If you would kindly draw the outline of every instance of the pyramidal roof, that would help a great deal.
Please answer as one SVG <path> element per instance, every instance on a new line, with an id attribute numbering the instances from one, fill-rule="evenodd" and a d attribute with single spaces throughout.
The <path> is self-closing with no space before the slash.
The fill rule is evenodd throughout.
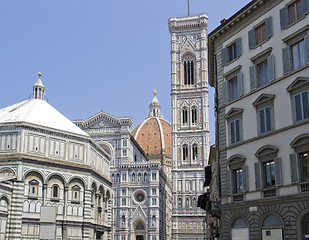
<path id="1" fill-rule="evenodd" d="M 8 123 L 19 124 L 23 123 L 28 124 L 35 125 L 39 127 L 50 128 L 48 129 L 53 130 L 60 131 L 64 133 L 70 133 L 84 136 L 85 138 L 90 136 L 78 127 L 71 121 L 62 114 L 43 99 L 39 98 L 35 98 L 33 95 L 33 98 L 29 99 L 5 108 L 0 109 L 0 124 Z M 42 87 L 43 85 L 39 84 L 34 86 Z"/>

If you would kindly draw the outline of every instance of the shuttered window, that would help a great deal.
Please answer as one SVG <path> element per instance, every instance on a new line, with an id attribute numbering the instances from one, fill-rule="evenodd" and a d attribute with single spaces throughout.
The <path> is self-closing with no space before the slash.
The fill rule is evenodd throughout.
<path id="1" fill-rule="evenodd" d="M 259 130 L 260 134 L 263 134 L 272 131 L 272 110 L 271 106 L 268 106 L 264 108 L 258 110 L 259 116 Z"/>
<path id="2" fill-rule="evenodd" d="M 282 29 L 296 22 L 304 16 L 309 12 L 309 0 L 297 0 L 290 4 L 285 6 L 284 8 L 280 9 L 280 21 L 281 29 Z"/>
<path id="3" fill-rule="evenodd" d="M 233 121 L 232 120 L 229 124 L 230 128 L 230 143 L 233 144 L 240 142 L 241 138 L 240 137 L 240 119 L 237 119 Z"/>
<path id="4" fill-rule="evenodd" d="M 222 66 L 223 66 L 237 58 L 241 56 L 242 54 L 242 42 L 241 38 L 237 38 L 236 40 L 221 50 L 221 52 Z"/>
<path id="5" fill-rule="evenodd" d="M 271 17 L 267 17 L 262 23 L 255 27 L 251 29 L 248 33 L 249 45 L 249 49 L 252 49 L 257 46 L 261 44 L 267 40 L 271 37 L 273 33 L 272 24 L 272 19 Z"/>
<path id="6" fill-rule="evenodd" d="M 281 158 L 277 157 L 272 160 L 263 162 L 259 162 L 255 163 L 255 167 L 256 187 L 257 189 L 268 188 L 272 187 L 279 186 L 282 184 L 282 175 Z"/>
<path id="7" fill-rule="evenodd" d="M 307 90 L 305 91 L 304 91 L 295 95 L 294 98 L 294 103 L 295 117 L 296 121 L 301 121 L 309 118 L 309 97 L 308 90 Z"/>
<path id="8" fill-rule="evenodd" d="M 243 76 L 241 72 L 236 75 L 236 76 L 231 78 L 226 81 L 223 82 L 223 99 L 225 103 L 232 101 L 238 98 L 243 95 Z"/>
<path id="9" fill-rule="evenodd" d="M 305 46 L 305 42 L 306 41 L 302 40 L 296 43 L 291 46 L 291 56 L 293 69 L 296 70 L 305 65 L 306 63 L 306 57 Z"/>
<path id="10" fill-rule="evenodd" d="M 234 194 L 246 192 L 249 190 L 248 187 L 248 166 L 246 165 L 244 165 L 241 167 L 234 168 L 233 166 L 230 166 L 230 170 L 227 171 L 227 180 L 228 190 L 228 194 Z"/>

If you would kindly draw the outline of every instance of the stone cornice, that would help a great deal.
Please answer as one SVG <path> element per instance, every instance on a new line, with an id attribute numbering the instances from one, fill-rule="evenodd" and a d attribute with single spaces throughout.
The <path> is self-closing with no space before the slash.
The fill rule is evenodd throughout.
<path id="1" fill-rule="evenodd" d="M 196 30 L 207 29 L 208 21 L 208 16 L 205 14 L 200 14 L 198 15 L 191 16 L 175 17 L 171 17 L 168 22 L 169 30 L 170 33 L 173 33 L 187 31 L 192 31 Z"/>
<path id="2" fill-rule="evenodd" d="M 262 7 L 268 2 L 271 0 L 253 0 L 248 4 L 237 12 L 231 17 L 223 23 L 210 33 L 209 34 L 209 38 L 210 40 L 214 40 L 229 31 L 235 26 L 246 19 L 246 18 L 250 16 L 253 12 Z"/>

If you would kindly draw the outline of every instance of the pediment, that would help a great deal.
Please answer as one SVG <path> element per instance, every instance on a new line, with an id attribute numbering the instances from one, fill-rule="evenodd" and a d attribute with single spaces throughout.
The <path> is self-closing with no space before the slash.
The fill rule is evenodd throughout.
<path id="1" fill-rule="evenodd" d="M 288 92 L 298 89 L 307 85 L 309 85 L 309 78 L 307 77 L 297 77 L 286 89 Z"/>
<path id="2" fill-rule="evenodd" d="M 143 220 L 145 223 L 147 219 L 147 217 L 145 213 L 141 206 L 138 206 L 135 210 L 132 215 L 132 223 L 133 223 L 139 220 Z"/>
<path id="3" fill-rule="evenodd" d="M 242 163 L 247 160 L 246 159 L 244 156 L 237 154 L 232 156 L 228 159 L 228 165 L 236 164 L 238 163 Z"/>
<path id="4" fill-rule="evenodd" d="M 225 114 L 225 118 L 227 118 L 227 119 L 237 115 L 239 115 L 243 113 L 243 109 L 237 108 L 232 108 Z"/>
<path id="5" fill-rule="evenodd" d="M 186 51 L 194 52 L 196 51 L 196 47 L 194 43 L 191 39 L 187 37 L 185 41 L 182 43 L 181 48 L 181 52 L 188 52 Z"/>
<path id="6" fill-rule="evenodd" d="M 275 97 L 275 95 L 271 94 L 261 94 L 253 103 L 252 105 L 255 107 L 262 104 L 267 102 L 269 101 L 273 101 Z"/>
<path id="7" fill-rule="evenodd" d="M 103 111 L 102 111 L 84 120 L 80 120 L 74 121 L 75 124 L 84 130 L 91 129 L 113 128 L 119 128 L 122 126 L 127 126 L 131 127 L 132 125 L 132 119 L 129 117 L 123 117 L 119 118 L 107 113 Z"/>
<path id="8" fill-rule="evenodd" d="M 262 147 L 255 153 L 256 157 L 260 158 L 261 157 L 273 154 L 277 154 L 278 150 L 278 148 L 272 145 L 266 145 Z"/>

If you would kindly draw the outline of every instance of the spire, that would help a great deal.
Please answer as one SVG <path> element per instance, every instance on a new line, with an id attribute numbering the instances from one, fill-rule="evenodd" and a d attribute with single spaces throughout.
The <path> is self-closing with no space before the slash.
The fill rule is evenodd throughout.
<path id="1" fill-rule="evenodd" d="M 40 71 L 38 74 L 39 78 L 35 84 L 34 83 L 33 90 L 33 99 L 39 99 L 44 100 L 45 88 L 41 80 L 41 75 L 42 75 Z"/>
<path id="2" fill-rule="evenodd" d="M 155 89 L 154 92 L 154 96 L 152 101 L 149 106 L 150 113 L 149 111 L 148 117 L 154 117 L 163 118 L 163 117 L 160 111 L 161 110 L 161 106 L 156 96 L 157 93 Z"/>

